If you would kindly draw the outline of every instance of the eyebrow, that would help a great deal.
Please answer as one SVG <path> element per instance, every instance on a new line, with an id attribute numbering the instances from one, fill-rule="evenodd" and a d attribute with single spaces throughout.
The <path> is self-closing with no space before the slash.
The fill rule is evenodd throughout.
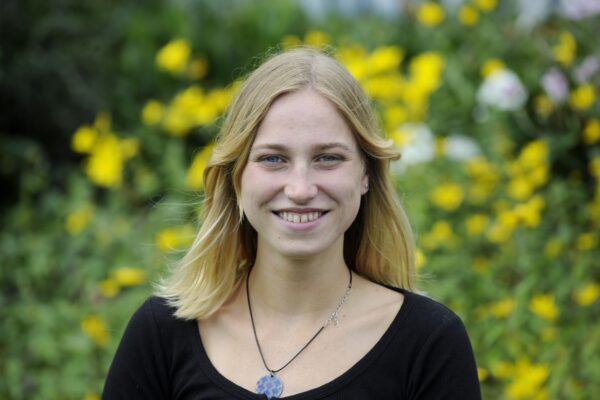
<path id="1" fill-rule="evenodd" d="M 320 143 L 314 146 L 318 151 L 329 150 L 335 148 L 340 148 L 344 150 L 349 152 L 353 152 L 353 149 L 345 143 L 337 142 L 328 142 L 326 143 Z M 268 150 L 284 151 L 290 147 L 284 144 L 274 143 L 265 143 L 251 148 L 251 151 Z"/>

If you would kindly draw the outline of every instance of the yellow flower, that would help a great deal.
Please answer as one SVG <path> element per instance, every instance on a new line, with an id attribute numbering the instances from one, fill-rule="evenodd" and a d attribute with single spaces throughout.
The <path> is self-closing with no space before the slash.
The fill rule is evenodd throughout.
<path id="1" fill-rule="evenodd" d="M 543 198 L 539 196 L 535 196 L 527 202 L 523 204 L 520 204 L 514 209 L 514 213 L 523 224 L 527 227 L 532 228 L 538 226 L 541 221 L 541 214 L 545 206 L 545 202 Z"/>
<path id="2" fill-rule="evenodd" d="M 404 95 L 405 83 L 399 74 L 388 74 L 384 75 L 373 76 L 364 81 L 363 84 L 365 90 L 369 96 L 377 100 L 387 103 L 401 99 Z"/>
<path id="3" fill-rule="evenodd" d="M 163 252 L 169 252 L 189 246 L 193 240 L 194 236 L 194 231 L 192 227 L 188 225 L 184 225 L 179 227 L 166 228 L 159 232 L 155 237 L 155 243 L 158 249 Z"/>
<path id="4" fill-rule="evenodd" d="M 287 50 L 301 46 L 302 42 L 296 35 L 285 35 L 281 41 L 281 44 L 282 48 Z"/>
<path id="5" fill-rule="evenodd" d="M 164 113 L 164 109 L 163 105 L 159 102 L 155 100 L 149 100 L 145 105 L 142 111 L 142 121 L 145 125 L 150 126 L 155 125 L 159 123 L 163 117 Z"/>
<path id="6" fill-rule="evenodd" d="M 513 368 L 514 368 L 512 376 L 513 378 L 506 388 L 506 393 L 510 399 L 519 400 L 537 399 L 543 389 L 542 386 L 547 379 L 550 371 L 548 364 L 531 364 L 529 360 L 524 358 L 517 361 Z"/>
<path id="7" fill-rule="evenodd" d="M 541 140 L 534 140 L 536 141 L 529 142 L 521 151 L 518 157 L 518 161 L 521 166 L 526 169 L 531 169 L 545 162 L 548 156 L 549 152 L 548 146 L 545 141 Z"/>
<path id="8" fill-rule="evenodd" d="M 328 34 L 320 31 L 310 31 L 305 34 L 304 39 L 304 43 L 317 48 L 325 48 L 329 44 L 331 40 Z"/>
<path id="9" fill-rule="evenodd" d="M 537 188 L 542 186 L 549 181 L 549 166 L 546 164 L 540 164 L 532 169 L 529 174 L 529 180 L 534 187 Z"/>
<path id="10" fill-rule="evenodd" d="M 469 27 L 473 26 L 477 24 L 479 20 L 479 14 L 475 8 L 471 6 L 467 5 L 463 5 L 460 9 L 458 15 L 459 21 L 464 25 Z"/>
<path id="11" fill-rule="evenodd" d="M 177 39 L 168 43 L 162 48 L 158 52 L 155 59 L 156 65 L 161 69 L 173 74 L 181 74 L 186 70 L 191 50 L 190 46 L 187 40 L 183 39 Z"/>
<path id="12" fill-rule="evenodd" d="M 497 318 L 506 318 L 512 314 L 516 307 L 516 303 L 514 299 L 508 298 L 491 304 L 489 307 L 489 312 Z"/>
<path id="13" fill-rule="evenodd" d="M 588 145 L 592 145 L 600 142 L 600 121 L 597 119 L 590 119 L 586 124 L 583 130 L 583 142 Z"/>
<path id="14" fill-rule="evenodd" d="M 481 68 L 481 77 L 486 78 L 498 71 L 500 71 L 506 68 L 505 64 L 500 60 L 495 58 L 493 58 L 486 61 Z"/>
<path id="15" fill-rule="evenodd" d="M 348 70 L 353 77 L 359 81 L 363 80 L 366 74 L 366 67 L 364 61 L 364 59 L 368 56 L 366 50 L 361 46 L 357 44 L 352 44 L 352 45 L 339 48 L 336 54 L 338 59 Z"/>
<path id="16" fill-rule="evenodd" d="M 206 76 L 208 69 L 208 61 L 204 58 L 200 57 L 195 59 L 189 63 L 187 73 L 190 78 L 195 80 L 199 80 Z"/>
<path id="17" fill-rule="evenodd" d="M 84 400 L 100 400 L 100 396 L 98 394 L 94 393 L 86 393 L 84 397 Z"/>
<path id="18" fill-rule="evenodd" d="M 93 128 L 89 126 L 85 125 L 77 129 L 72 139 L 71 146 L 74 151 L 78 153 L 90 153 L 96 141 L 98 136 L 98 132 Z"/>
<path id="19" fill-rule="evenodd" d="M 568 32 L 562 32 L 559 38 L 559 43 L 552 48 L 552 50 L 555 60 L 567 67 L 571 65 L 575 57 L 576 53 L 576 43 L 573 35 Z"/>
<path id="20" fill-rule="evenodd" d="M 578 236 L 576 242 L 576 247 L 578 251 L 588 251 L 594 249 L 597 245 L 597 236 L 591 232 L 586 232 L 588 233 L 583 233 Z"/>
<path id="21" fill-rule="evenodd" d="M 518 177 L 509 181 L 507 191 L 509 196 L 514 199 L 519 200 L 525 200 L 529 198 L 533 194 L 534 188 L 530 181 L 526 176 L 521 176 L 523 177 Z"/>
<path id="22" fill-rule="evenodd" d="M 503 379 L 507 379 L 511 377 L 514 373 L 514 367 L 511 363 L 503 361 L 502 361 L 495 363 L 492 368 L 492 373 L 496 378 Z"/>
<path id="23" fill-rule="evenodd" d="M 409 68 L 411 80 L 414 84 L 418 92 L 425 95 L 429 95 L 440 87 L 442 83 L 442 74 L 445 65 L 445 61 L 441 54 L 434 52 L 425 52 L 418 55 L 411 60 Z"/>
<path id="24" fill-rule="evenodd" d="M 485 12 L 489 12 L 495 9 L 497 5 L 497 0 L 474 0 L 475 5 L 482 11 Z"/>
<path id="25" fill-rule="evenodd" d="M 506 210 L 498 212 L 497 221 L 499 225 L 507 229 L 514 230 L 517 226 L 519 221 L 518 216 L 513 210 Z"/>
<path id="26" fill-rule="evenodd" d="M 100 294 L 105 298 L 113 298 L 119 293 L 120 289 L 120 287 L 117 281 L 113 278 L 109 278 L 100 282 Z"/>
<path id="27" fill-rule="evenodd" d="M 562 250 L 562 246 L 561 242 L 557 239 L 551 238 L 553 239 L 548 240 L 545 246 L 545 247 L 544 251 L 547 256 L 553 258 L 559 255 Z"/>
<path id="28" fill-rule="evenodd" d="M 90 222 L 92 218 L 93 214 L 93 210 L 91 206 L 87 205 L 81 207 L 67 216 L 66 223 L 66 228 L 69 234 L 74 235 L 79 234 Z"/>
<path id="29" fill-rule="evenodd" d="M 105 346 L 108 341 L 108 333 L 107 329 L 106 324 L 102 318 L 95 315 L 91 315 L 86 317 L 82 320 L 80 325 L 83 332 L 94 341 L 97 345 L 101 346 Z"/>
<path id="30" fill-rule="evenodd" d="M 478 367 L 477 369 L 479 381 L 482 382 L 486 380 L 489 375 L 488 371 L 484 368 Z"/>
<path id="31" fill-rule="evenodd" d="M 385 109 L 383 117 L 385 122 L 386 127 L 391 131 L 396 131 L 399 126 L 406 122 L 408 118 L 406 109 L 401 106 L 390 106 Z"/>
<path id="32" fill-rule="evenodd" d="M 445 221 L 437 221 L 433 226 L 431 232 L 435 238 L 439 241 L 452 240 L 454 235 L 451 227 L 449 223 Z"/>
<path id="33" fill-rule="evenodd" d="M 416 16 L 418 21 L 423 25 L 427 27 L 433 27 L 437 26 L 444 20 L 445 16 L 445 11 L 441 6 L 436 3 L 426 1 L 418 7 Z"/>
<path id="34" fill-rule="evenodd" d="M 103 187 L 115 187 L 120 185 L 122 178 L 122 172 L 124 163 L 124 159 L 118 138 L 112 134 L 106 134 L 99 138 L 90 155 L 84 167 L 86 173 L 91 180 L 96 184 Z"/>
<path id="35" fill-rule="evenodd" d="M 120 141 L 120 149 L 122 156 L 123 154 L 124 159 L 128 159 L 133 157 L 138 154 L 139 146 L 139 140 L 134 138 L 127 138 L 129 139 L 124 139 Z"/>
<path id="36" fill-rule="evenodd" d="M 574 110 L 579 111 L 584 111 L 590 108 L 594 103 L 596 99 L 596 91 L 595 87 L 591 84 L 583 84 L 572 91 L 569 96 L 569 104 Z"/>
<path id="37" fill-rule="evenodd" d="M 500 178 L 500 175 L 496 167 L 492 164 L 488 162 L 482 157 L 475 157 L 467 162 L 466 167 L 467 172 L 470 177 L 476 181 L 483 183 L 489 184 L 493 186 L 497 183 Z"/>
<path id="38" fill-rule="evenodd" d="M 168 228 L 161 231 L 155 236 L 155 243 L 159 250 L 166 252 L 174 250 L 177 246 L 177 234 L 176 230 L 172 228 Z"/>
<path id="39" fill-rule="evenodd" d="M 558 317 L 559 311 L 556 305 L 555 300 L 553 295 L 542 294 L 538 294 L 532 298 L 529 304 L 529 308 L 534 314 L 543 319 L 549 321 L 555 321 Z"/>
<path id="40" fill-rule="evenodd" d="M 495 223 L 486 233 L 486 236 L 489 241 L 496 244 L 501 244 L 505 243 L 509 241 L 513 232 L 513 228 L 503 225 L 499 223 Z"/>
<path id="41" fill-rule="evenodd" d="M 193 127 L 212 124 L 219 114 L 228 103 L 230 98 L 230 91 L 219 89 L 206 94 L 201 87 L 194 85 L 178 93 L 172 101 L 164 115 L 163 122 L 163 126 L 168 134 L 175 136 L 185 136 Z M 233 91 L 238 86 L 232 86 L 229 90 Z"/>
<path id="42" fill-rule="evenodd" d="M 451 183 L 448 183 L 440 185 L 433 190 L 430 197 L 433 204 L 439 208 L 445 211 L 453 211 L 457 209 L 461 204 L 463 200 L 464 196 L 464 190 L 460 185 Z"/>
<path id="43" fill-rule="evenodd" d="M 376 49 L 370 54 L 366 61 L 366 70 L 369 75 L 379 74 L 397 70 L 401 63 L 403 58 L 403 50 L 397 46 L 384 46 Z"/>
<path id="44" fill-rule="evenodd" d="M 418 271 L 422 269 L 426 262 L 426 257 L 421 249 L 417 249 L 415 253 L 415 266 L 417 270 Z"/>
<path id="45" fill-rule="evenodd" d="M 214 145 L 213 143 L 205 145 L 202 150 L 196 154 L 188 171 L 186 176 L 185 185 L 188 188 L 194 190 L 201 190 L 203 187 L 203 173 L 206 166 L 209 161 L 213 151 Z"/>
<path id="46" fill-rule="evenodd" d="M 451 246 L 454 244 L 455 238 L 452 228 L 448 222 L 444 221 L 438 221 L 432 226 L 431 230 L 428 234 L 423 237 L 423 246 L 427 248 L 432 249 L 436 248 L 440 246 Z"/>
<path id="47" fill-rule="evenodd" d="M 114 280 L 119 286 L 123 287 L 136 286 L 141 284 L 145 282 L 146 278 L 146 272 L 140 268 L 126 267 L 122 267 L 112 271 L 111 275 Z"/>
<path id="48" fill-rule="evenodd" d="M 583 307 L 587 307 L 593 304 L 597 300 L 600 295 L 600 285 L 594 282 L 592 282 L 578 288 L 573 294 L 573 299 L 579 306 Z"/>
<path id="49" fill-rule="evenodd" d="M 485 230 L 487 226 L 489 219 L 486 215 L 482 214 L 476 214 L 469 217 L 465 222 L 468 235 L 473 236 L 478 236 L 482 234 Z"/>
<path id="50" fill-rule="evenodd" d="M 547 116 L 551 114 L 554 110 L 554 105 L 548 96 L 543 94 L 535 97 L 534 100 L 534 108 L 537 113 L 543 116 Z"/>

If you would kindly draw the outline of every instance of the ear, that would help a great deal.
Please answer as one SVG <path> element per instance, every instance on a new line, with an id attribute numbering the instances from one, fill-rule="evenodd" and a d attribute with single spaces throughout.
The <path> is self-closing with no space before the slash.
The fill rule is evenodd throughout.
<path id="1" fill-rule="evenodd" d="M 369 180 L 368 175 L 364 174 L 361 180 L 361 195 L 364 195 L 368 192 L 369 188 Z"/>

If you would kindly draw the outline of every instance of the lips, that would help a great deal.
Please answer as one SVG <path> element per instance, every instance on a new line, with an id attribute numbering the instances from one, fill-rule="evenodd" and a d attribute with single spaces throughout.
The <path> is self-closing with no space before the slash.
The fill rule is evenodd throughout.
<path id="1" fill-rule="evenodd" d="M 285 221 L 295 223 L 308 223 L 314 221 L 318 219 L 326 213 L 326 211 L 307 210 L 305 211 L 293 211 L 288 210 L 284 211 L 280 211 L 274 212 L 277 216 Z"/>

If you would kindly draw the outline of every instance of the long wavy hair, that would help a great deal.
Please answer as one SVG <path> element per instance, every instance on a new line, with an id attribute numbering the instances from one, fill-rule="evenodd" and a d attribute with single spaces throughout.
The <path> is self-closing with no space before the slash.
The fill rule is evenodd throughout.
<path id="1" fill-rule="evenodd" d="M 175 316 L 185 319 L 204 319 L 217 311 L 239 286 L 256 257 L 257 234 L 244 217 L 241 205 L 241 178 L 257 129 L 274 101 L 281 95 L 307 88 L 312 89 L 333 103 L 350 126 L 364 158 L 369 182 L 369 191 L 363 196 L 357 217 L 344 236 L 344 260 L 353 271 L 376 283 L 414 290 L 414 240 L 407 216 L 401 205 L 389 175 L 389 162 L 399 158 L 399 154 L 390 141 L 382 139 L 370 101 L 358 83 L 340 63 L 330 56 L 314 49 L 299 48 L 271 56 L 246 79 L 230 106 L 217 139 L 213 155 L 204 172 L 205 194 L 202 211 L 202 223 L 193 243 L 185 255 L 157 285 L 156 294 L 166 299 L 177 310 Z"/>

